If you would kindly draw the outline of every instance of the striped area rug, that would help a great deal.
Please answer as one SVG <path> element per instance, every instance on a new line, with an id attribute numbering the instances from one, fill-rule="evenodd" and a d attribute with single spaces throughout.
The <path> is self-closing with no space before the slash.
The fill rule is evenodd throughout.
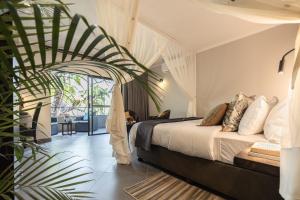
<path id="1" fill-rule="evenodd" d="M 129 194 L 132 197 L 137 200 L 222 200 L 224 199 L 213 194 L 203 190 L 195 186 L 189 184 L 181 180 L 162 172 L 159 173 L 132 186 L 124 188 L 125 192 Z"/>

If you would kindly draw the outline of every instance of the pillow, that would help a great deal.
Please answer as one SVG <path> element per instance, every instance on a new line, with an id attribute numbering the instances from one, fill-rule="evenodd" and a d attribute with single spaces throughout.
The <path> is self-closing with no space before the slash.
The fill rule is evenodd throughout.
<path id="1" fill-rule="evenodd" d="M 276 143 L 280 143 L 281 138 L 283 131 L 286 126 L 288 126 L 288 120 L 287 122 L 288 116 L 288 98 L 284 100 L 276 105 L 271 111 L 266 120 L 264 127 L 264 134 L 266 138 L 267 139 L 271 142 Z"/>
<path id="2" fill-rule="evenodd" d="M 88 120 L 88 114 L 86 112 L 83 117 L 83 120 L 86 121 Z"/>
<path id="3" fill-rule="evenodd" d="M 170 112 L 172 111 L 168 110 L 166 110 L 164 111 L 158 114 L 160 115 L 156 116 L 160 119 L 169 119 L 170 117 Z"/>
<path id="4" fill-rule="evenodd" d="M 226 112 L 228 105 L 227 103 L 223 103 L 225 104 L 221 104 L 212 109 L 205 117 L 202 121 L 200 125 L 201 126 L 210 126 L 221 125 L 222 123 L 222 121 Z"/>
<path id="5" fill-rule="evenodd" d="M 250 135 L 259 133 L 263 132 L 263 127 L 266 119 L 271 109 L 277 104 L 278 100 L 275 96 L 270 100 L 269 101 L 263 96 L 259 96 L 259 97 L 255 99 L 253 103 L 249 106 L 242 118 L 240 122 L 238 130 L 238 134 L 243 135 Z"/>
<path id="6" fill-rule="evenodd" d="M 245 95 L 241 93 L 239 93 L 235 98 L 228 106 L 228 108 L 225 115 L 222 126 L 222 131 L 225 132 L 234 132 L 238 130 L 238 128 L 240 121 L 243 116 L 244 113 L 248 107 L 253 101 L 253 98 L 248 97 Z"/>
<path id="7" fill-rule="evenodd" d="M 127 120 L 127 118 L 131 117 L 131 116 L 127 110 L 125 113 L 125 117 Z"/>

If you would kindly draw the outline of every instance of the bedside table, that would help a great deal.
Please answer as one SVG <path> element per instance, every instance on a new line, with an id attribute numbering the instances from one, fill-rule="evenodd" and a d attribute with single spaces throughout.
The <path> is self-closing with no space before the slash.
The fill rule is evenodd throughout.
<path id="1" fill-rule="evenodd" d="M 234 157 L 234 165 L 241 168 L 248 169 L 254 171 L 261 172 L 259 173 L 267 174 L 272 176 L 279 177 L 280 167 L 280 162 L 278 161 L 262 158 L 251 156 L 247 155 L 250 150 L 250 148 L 249 148 L 245 150 L 244 150 Z"/>

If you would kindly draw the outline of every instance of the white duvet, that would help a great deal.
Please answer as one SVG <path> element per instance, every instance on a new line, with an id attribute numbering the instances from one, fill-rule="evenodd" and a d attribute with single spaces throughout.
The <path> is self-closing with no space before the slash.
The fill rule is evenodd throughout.
<path id="1" fill-rule="evenodd" d="M 214 139 L 216 135 L 220 133 L 221 126 L 212 126 L 210 127 L 196 126 L 200 124 L 201 120 L 192 120 L 194 121 L 189 121 L 170 123 L 166 123 L 160 124 L 154 127 L 152 140 L 152 144 L 161 146 L 173 151 L 179 152 L 191 156 L 198 157 L 207 159 L 211 160 L 215 160 L 216 156 L 214 153 Z M 132 152 L 135 148 L 135 141 L 137 129 L 140 123 L 136 123 L 132 128 L 130 132 L 130 145 Z"/>
<path id="2" fill-rule="evenodd" d="M 152 144 L 161 146 L 173 151 L 179 152 L 189 156 L 198 157 L 213 160 L 217 160 L 225 163 L 232 164 L 235 155 L 249 147 L 256 142 L 268 142 L 265 138 L 263 134 L 247 135 L 248 136 L 240 135 L 236 132 L 221 132 L 221 126 L 212 126 L 210 127 L 198 126 L 202 120 L 195 120 L 191 121 L 187 121 L 181 122 L 160 124 L 154 127 L 152 140 Z M 137 123 L 132 128 L 130 132 L 130 148 L 133 153 L 135 150 L 135 141 L 137 130 L 139 123 Z"/>

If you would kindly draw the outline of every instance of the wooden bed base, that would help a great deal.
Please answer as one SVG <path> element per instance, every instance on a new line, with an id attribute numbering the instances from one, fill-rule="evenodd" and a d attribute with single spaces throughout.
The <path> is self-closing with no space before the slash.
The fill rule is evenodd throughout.
<path id="1" fill-rule="evenodd" d="M 232 165 L 223 163 L 218 161 L 214 161 L 188 156 L 177 152 L 171 151 L 163 147 L 152 145 L 151 151 L 146 151 L 140 148 L 137 149 L 137 153 L 139 160 L 152 165 L 192 183 L 222 196 L 228 199 L 249 200 L 277 200 L 282 199 L 279 193 L 279 177 L 274 175 L 266 174 L 242 168 Z"/>

